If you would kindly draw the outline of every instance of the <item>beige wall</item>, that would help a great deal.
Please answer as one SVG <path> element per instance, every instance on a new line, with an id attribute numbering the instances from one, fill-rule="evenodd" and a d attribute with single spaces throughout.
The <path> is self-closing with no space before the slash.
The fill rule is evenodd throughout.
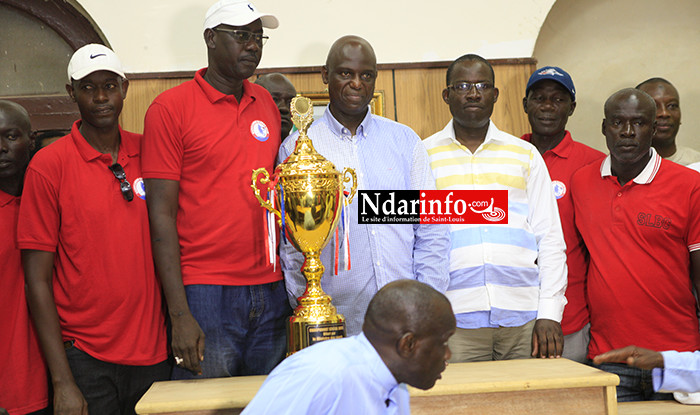
<path id="1" fill-rule="evenodd" d="M 697 80 L 700 40 L 700 1 L 692 0 L 653 1 L 649 0 L 558 0 L 554 5 L 541 30 L 534 52 L 539 66 L 548 65 L 561 66 L 572 75 L 577 91 L 577 108 L 568 125 L 575 139 L 607 152 L 601 130 L 604 101 L 614 92 L 625 87 L 633 87 L 643 80 L 656 76 L 665 77 L 677 87 L 681 98 L 682 122 L 677 142 L 700 150 L 700 140 L 697 136 L 700 129 L 700 85 Z"/>
<path id="2" fill-rule="evenodd" d="M 383 115 L 411 127 L 420 136 L 425 138 L 442 129 L 451 117 L 448 107 L 440 96 L 445 84 L 446 66 L 431 68 L 413 68 L 391 67 L 384 65 L 384 69 L 379 71 L 375 90 L 383 94 Z M 497 87 L 501 90 L 491 118 L 501 129 L 516 135 L 521 135 L 529 129 L 527 118 L 521 110 L 521 96 L 516 92 L 524 90 L 529 75 L 534 69 L 534 64 L 530 58 L 523 60 L 493 61 Z M 122 127 L 130 131 L 142 132 L 144 115 L 152 100 L 160 93 L 188 79 L 179 77 L 177 78 L 150 78 L 132 79 L 120 120 Z M 326 89 L 318 71 L 286 73 L 299 93 L 317 93 Z"/>
<path id="3" fill-rule="evenodd" d="M 604 151 L 604 144 L 600 129 L 603 102 L 614 91 L 653 76 L 667 77 L 680 90 L 683 113 L 683 125 L 680 130 L 679 143 L 700 149 L 700 142 L 693 134 L 700 126 L 700 86 L 694 80 L 700 42 L 700 0 L 673 0 L 665 2 L 646 0 L 494 0 L 487 2 L 472 0 L 445 0 L 434 2 L 411 0 L 355 0 L 350 3 L 338 0 L 307 0 L 303 2 L 284 0 L 253 0 L 260 9 L 274 12 L 281 20 L 280 28 L 269 32 L 272 38 L 266 46 L 260 68 L 310 66 L 322 65 L 330 43 L 342 34 L 353 33 L 366 37 L 374 46 L 380 63 L 390 63 L 451 60 L 465 52 L 476 52 L 488 58 L 536 57 L 540 66 L 550 64 L 562 66 L 572 74 L 578 90 L 578 108 L 568 124 L 577 139 Z M 80 4 L 101 29 L 131 73 L 182 71 L 190 71 L 206 65 L 205 49 L 201 37 L 203 15 L 214 0 L 122 0 L 117 10 L 112 2 L 100 0 L 68 0 Z M 502 91 L 521 96 L 525 91 Z M 518 105 L 509 111 L 522 111 Z M 396 85 L 397 91 L 406 86 Z"/>
<path id="4" fill-rule="evenodd" d="M 266 46 L 260 68 L 321 65 L 324 61 L 329 47 L 334 40 L 345 34 L 356 34 L 366 38 L 374 45 L 380 63 L 414 62 L 451 60 L 467 52 L 479 53 L 488 58 L 531 57 L 539 29 L 555 0 L 492 0 L 488 1 L 466 0 L 441 0 L 429 2 L 421 0 L 302 0 L 251 0 L 259 9 L 276 14 L 281 22 L 279 29 L 269 31 L 271 38 Z M 205 47 L 202 38 L 204 14 L 214 0 L 121 0 L 117 2 L 101 0 L 69 0 L 81 5 L 100 28 L 124 63 L 127 71 L 133 73 L 195 70 L 206 65 Z"/>

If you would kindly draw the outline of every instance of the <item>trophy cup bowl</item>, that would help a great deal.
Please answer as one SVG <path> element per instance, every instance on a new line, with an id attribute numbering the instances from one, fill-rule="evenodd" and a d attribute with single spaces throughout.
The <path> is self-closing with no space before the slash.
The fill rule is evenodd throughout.
<path id="1" fill-rule="evenodd" d="M 292 119 L 299 132 L 294 152 L 282 163 L 276 167 L 272 179 L 264 168 L 254 170 L 252 176 L 252 187 L 256 197 L 263 207 L 277 216 L 285 236 L 293 246 L 303 254 L 305 259 L 301 269 L 307 281 L 306 289 L 287 325 L 288 355 L 317 342 L 329 339 L 345 337 L 345 320 L 331 303 L 331 297 L 323 292 L 320 282 L 324 269 L 320 256 L 322 250 L 327 245 L 337 226 L 343 205 L 352 201 L 357 188 L 357 179 L 353 169 L 346 168 L 342 173 L 337 171 L 332 163 L 318 153 L 306 133 L 313 120 L 313 108 L 308 97 L 295 97 L 291 104 Z M 272 194 L 275 204 L 261 197 L 258 182 Z M 352 181 L 351 189 L 346 203 L 345 184 Z"/>

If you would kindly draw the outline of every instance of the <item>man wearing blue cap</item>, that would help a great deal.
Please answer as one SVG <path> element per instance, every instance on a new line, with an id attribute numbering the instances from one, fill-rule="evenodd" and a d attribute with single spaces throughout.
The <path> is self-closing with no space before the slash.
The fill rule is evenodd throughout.
<path id="1" fill-rule="evenodd" d="M 575 227 L 570 183 L 571 175 L 580 168 L 604 157 L 604 153 L 573 140 L 566 126 L 568 119 L 574 112 L 576 105 L 576 94 L 573 82 L 569 74 L 559 67 L 546 66 L 533 72 L 526 87 L 526 95 L 523 99 L 523 106 L 533 132 L 521 137 L 535 146 L 543 157 L 552 181 L 552 189 L 556 199 L 567 249 L 568 284 L 566 292 L 567 304 L 565 308 L 561 324 L 564 336 L 564 347 L 562 356 L 580 362 L 585 362 L 590 334 L 589 315 L 585 297 L 585 277 L 588 264 L 587 256 L 580 236 Z"/>

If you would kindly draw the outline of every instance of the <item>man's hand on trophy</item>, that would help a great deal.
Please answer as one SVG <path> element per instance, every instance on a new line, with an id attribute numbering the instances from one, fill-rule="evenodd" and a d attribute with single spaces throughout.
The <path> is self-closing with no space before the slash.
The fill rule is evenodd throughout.
<path id="1" fill-rule="evenodd" d="M 179 316 L 172 318 L 172 348 L 175 359 L 177 365 L 198 375 L 202 374 L 200 363 L 204 358 L 205 336 L 203 332 L 191 313 L 187 312 Z"/>

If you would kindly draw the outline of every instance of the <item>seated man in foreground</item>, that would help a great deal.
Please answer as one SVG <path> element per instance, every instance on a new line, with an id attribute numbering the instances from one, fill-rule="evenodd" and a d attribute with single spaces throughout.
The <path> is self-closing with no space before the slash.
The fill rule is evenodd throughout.
<path id="1" fill-rule="evenodd" d="M 451 354 L 446 340 L 455 333 L 455 318 L 448 300 L 445 296 L 427 285 L 413 280 L 404 279 L 391 282 L 377 292 L 369 304 L 362 331 L 359 335 L 342 339 L 325 341 L 304 349 L 283 361 L 268 377 L 243 414 L 336 414 L 379 413 L 410 414 L 409 395 L 405 383 L 420 389 L 430 389 L 440 377 Z"/>

